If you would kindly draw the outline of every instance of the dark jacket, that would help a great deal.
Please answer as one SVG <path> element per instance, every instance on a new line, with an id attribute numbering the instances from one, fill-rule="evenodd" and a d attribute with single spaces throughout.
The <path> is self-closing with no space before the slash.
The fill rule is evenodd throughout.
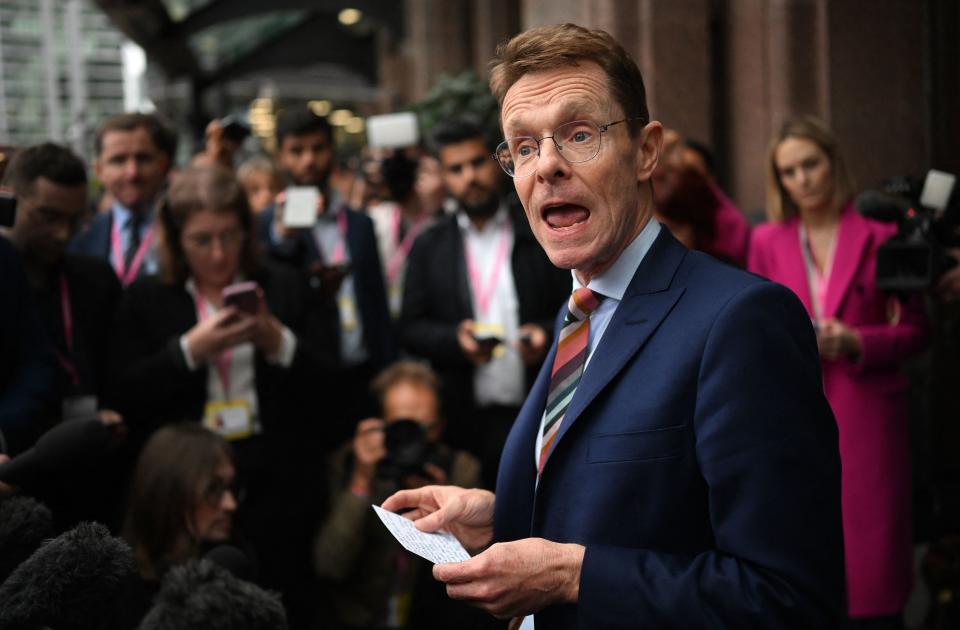
<path id="1" fill-rule="evenodd" d="M 351 266 L 358 309 L 363 329 L 364 342 L 369 356 L 369 361 L 375 370 L 386 366 L 394 357 L 395 349 L 383 275 L 372 222 L 369 217 L 351 209 L 344 207 L 347 214 L 347 244 L 350 254 Z M 313 264 L 321 260 L 320 253 L 310 230 L 305 230 L 284 243 L 273 243 L 271 233 L 275 208 L 271 207 L 260 214 L 258 227 L 260 239 L 271 257 L 276 261 L 306 271 Z M 336 333 L 339 339 L 339 326 Z"/>
<path id="2" fill-rule="evenodd" d="M 473 383 L 473 366 L 463 354 L 457 340 L 457 324 L 466 319 L 475 319 L 464 253 L 463 238 L 455 215 L 440 221 L 418 237 L 408 257 L 400 329 L 401 346 L 406 351 L 429 360 L 444 382 L 443 398 L 449 410 L 469 409 L 474 406 Z M 557 308 L 567 300 L 572 287 L 571 272 L 554 267 L 533 235 L 519 202 L 514 198 L 509 208 L 514 230 L 514 243 L 510 258 L 519 306 L 519 324 L 533 323 L 539 325 L 550 337 Z M 527 369 L 527 387 L 534 381 L 539 365 Z"/>

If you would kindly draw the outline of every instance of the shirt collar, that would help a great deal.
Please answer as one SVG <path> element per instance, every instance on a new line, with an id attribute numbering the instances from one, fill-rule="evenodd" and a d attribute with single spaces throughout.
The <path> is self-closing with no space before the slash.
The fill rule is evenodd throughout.
<path id="1" fill-rule="evenodd" d="M 114 223 L 121 229 L 126 230 L 129 222 L 133 215 L 133 211 L 117 201 L 114 201 L 111 207 Z M 143 211 L 141 226 L 145 226 L 150 223 L 152 215 L 152 210 L 148 209 Z M 147 207 L 152 209 L 152 206 Z"/>
<path id="2" fill-rule="evenodd" d="M 620 301 L 642 261 L 660 232 L 661 226 L 657 221 L 651 218 L 643 229 L 625 249 L 611 267 L 599 275 L 591 279 L 588 285 L 590 289 L 607 297 Z M 574 290 L 583 286 L 573 271 L 571 271 Z"/>
<path id="3" fill-rule="evenodd" d="M 457 212 L 456 219 L 461 231 L 465 233 L 469 232 L 479 234 L 490 230 L 499 228 L 509 221 L 509 214 L 505 203 L 501 201 L 500 205 L 490 221 L 488 221 L 482 230 L 477 230 L 470 220 L 465 211 L 460 210 Z"/>

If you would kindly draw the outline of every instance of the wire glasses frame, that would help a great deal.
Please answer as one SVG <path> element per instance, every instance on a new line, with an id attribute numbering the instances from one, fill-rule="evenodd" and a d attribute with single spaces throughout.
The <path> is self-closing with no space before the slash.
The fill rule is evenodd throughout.
<path id="1" fill-rule="evenodd" d="M 548 138 L 552 140 L 559 154 L 571 164 L 576 164 L 590 161 L 598 155 L 601 146 L 602 134 L 611 127 L 629 121 L 646 120 L 642 117 L 632 117 L 601 124 L 586 120 L 577 120 L 566 123 L 555 128 L 551 134 L 538 138 L 530 136 L 522 136 L 506 139 L 497 146 L 492 158 L 498 162 L 506 174 L 515 179 L 527 177 L 533 173 L 540 155 L 541 143 Z"/>

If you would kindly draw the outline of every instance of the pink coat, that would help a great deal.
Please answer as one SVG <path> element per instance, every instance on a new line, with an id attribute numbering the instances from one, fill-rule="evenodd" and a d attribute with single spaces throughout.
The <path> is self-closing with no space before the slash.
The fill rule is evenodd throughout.
<path id="1" fill-rule="evenodd" d="M 848 592 L 848 613 L 855 618 L 895 614 L 902 611 L 912 587 L 911 466 L 906 396 L 907 380 L 899 368 L 903 360 L 922 349 L 925 337 L 925 319 L 919 295 L 901 307 L 898 323 L 890 323 L 889 309 L 897 309 L 893 298 L 875 288 L 876 248 L 895 232 L 895 226 L 864 219 L 849 205 L 842 210 L 833 265 L 828 282 L 822 317 L 834 317 L 859 332 L 864 350 L 856 362 L 846 359 L 822 361 L 824 389 L 838 423 L 842 469 L 842 505 Z M 799 241 L 799 220 L 795 217 L 782 223 L 761 225 L 753 230 L 747 269 L 783 284 L 796 292 L 812 316 L 809 287 Z"/>

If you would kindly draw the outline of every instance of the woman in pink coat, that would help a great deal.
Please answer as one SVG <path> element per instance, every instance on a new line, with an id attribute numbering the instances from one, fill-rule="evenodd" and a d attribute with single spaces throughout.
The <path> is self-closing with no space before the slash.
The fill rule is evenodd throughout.
<path id="1" fill-rule="evenodd" d="M 919 297 L 904 304 L 877 289 L 875 284 L 876 248 L 895 232 L 895 226 L 867 220 L 852 208 L 853 183 L 830 131 L 816 118 L 802 117 L 786 122 L 771 143 L 768 173 L 768 223 L 753 230 L 747 268 L 791 288 L 804 303 L 817 330 L 825 392 L 838 422 L 842 468 L 842 504 L 848 592 L 848 628 L 902 628 L 901 614 L 912 586 L 911 482 L 906 397 L 907 380 L 899 368 L 904 359 L 921 350 L 925 334 L 923 310 Z"/>

